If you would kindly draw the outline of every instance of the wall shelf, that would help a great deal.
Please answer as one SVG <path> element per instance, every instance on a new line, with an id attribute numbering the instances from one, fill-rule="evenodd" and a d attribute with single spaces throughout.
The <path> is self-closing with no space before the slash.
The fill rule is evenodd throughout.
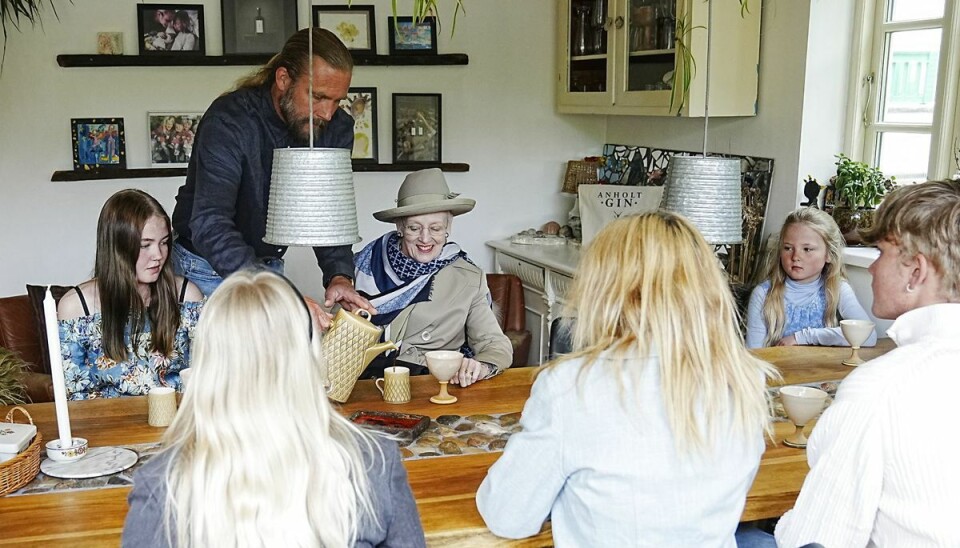
<path id="1" fill-rule="evenodd" d="M 187 168 L 178 167 L 174 168 L 108 168 L 93 170 L 82 170 L 54 171 L 50 181 L 59 182 L 69 182 L 91 180 L 153 178 L 174 177 L 182 177 L 186 175 Z M 444 172 L 468 172 L 470 167 L 467 163 L 426 163 L 420 164 L 400 163 L 388 164 L 354 162 L 353 167 L 353 172 L 409 172 L 422 169 L 438 167 Z"/>
<path id="2" fill-rule="evenodd" d="M 61 54 L 56 56 L 58 65 L 65 68 L 90 67 L 146 67 L 169 66 L 246 66 L 265 64 L 273 56 L 266 54 L 251 54 L 210 56 L 185 54 L 181 56 L 159 55 L 107 55 L 85 54 Z M 468 65 L 468 55 L 461 53 L 443 54 L 366 55 L 354 55 L 355 66 L 419 66 Z"/>

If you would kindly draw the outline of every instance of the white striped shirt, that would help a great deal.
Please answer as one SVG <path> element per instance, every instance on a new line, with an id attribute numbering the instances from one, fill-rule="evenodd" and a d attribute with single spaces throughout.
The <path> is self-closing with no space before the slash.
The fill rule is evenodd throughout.
<path id="1" fill-rule="evenodd" d="M 960 546 L 960 460 L 957 428 L 960 391 L 960 304 L 939 304 L 916 309 L 901 315 L 887 332 L 899 348 L 858 368 L 841 383 L 836 399 L 817 424 L 807 448 L 810 470 L 794 508 L 785 514 L 776 528 L 778 546 L 791 548 L 816 541 L 828 548 L 871 546 L 895 547 Z"/>

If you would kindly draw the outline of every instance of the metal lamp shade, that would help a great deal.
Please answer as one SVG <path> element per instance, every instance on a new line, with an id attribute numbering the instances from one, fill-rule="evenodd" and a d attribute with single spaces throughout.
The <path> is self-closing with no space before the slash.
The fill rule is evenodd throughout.
<path id="1" fill-rule="evenodd" d="M 360 241 L 351 160 L 351 151 L 347 149 L 319 148 L 285 148 L 274 150 L 273 164 L 265 235 L 263 240 L 270 244 L 290 246 L 326 246 L 351 245 Z"/>
<path id="2" fill-rule="evenodd" d="M 741 172 L 740 160 L 698 156 L 673 156 L 669 162 L 668 174 L 662 208 L 682 215 L 691 221 L 709 244 L 733 244 L 742 242 Z"/>

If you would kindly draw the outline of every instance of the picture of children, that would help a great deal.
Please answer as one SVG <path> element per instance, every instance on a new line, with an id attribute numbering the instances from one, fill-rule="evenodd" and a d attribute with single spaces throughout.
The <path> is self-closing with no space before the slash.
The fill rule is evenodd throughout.
<path id="1" fill-rule="evenodd" d="M 196 127 L 202 117 L 202 113 L 177 113 L 173 114 L 157 113 L 151 113 L 147 115 L 150 131 L 150 150 L 152 165 L 157 166 L 170 166 L 174 165 L 185 166 L 189 163 L 193 146 Z"/>

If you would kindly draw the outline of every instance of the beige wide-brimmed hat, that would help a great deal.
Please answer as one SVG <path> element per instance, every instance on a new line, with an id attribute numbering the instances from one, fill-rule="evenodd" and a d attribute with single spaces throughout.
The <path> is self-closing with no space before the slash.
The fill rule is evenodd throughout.
<path id="1" fill-rule="evenodd" d="M 475 205 L 475 200 L 466 198 L 458 198 L 459 194 L 450 192 L 442 171 L 438 168 L 431 168 L 410 173 L 404 180 L 398 192 L 397 207 L 376 212 L 373 214 L 376 219 L 385 222 L 392 222 L 398 218 L 437 212 L 449 211 L 455 216 L 471 211 Z"/>

